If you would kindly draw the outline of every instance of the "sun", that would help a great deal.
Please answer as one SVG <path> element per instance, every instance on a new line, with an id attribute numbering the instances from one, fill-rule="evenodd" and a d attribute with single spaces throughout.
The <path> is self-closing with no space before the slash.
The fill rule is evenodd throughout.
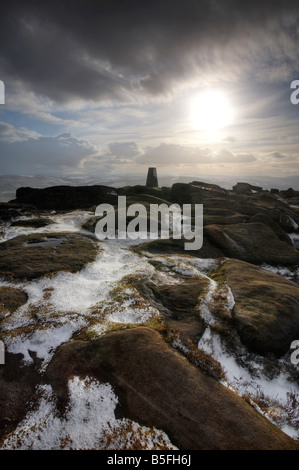
<path id="1" fill-rule="evenodd" d="M 233 113 L 231 105 L 224 93 L 217 91 L 206 91 L 196 96 L 193 100 L 191 106 L 191 119 L 193 127 L 198 130 L 212 131 L 221 129 L 229 125 L 232 121 Z"/>

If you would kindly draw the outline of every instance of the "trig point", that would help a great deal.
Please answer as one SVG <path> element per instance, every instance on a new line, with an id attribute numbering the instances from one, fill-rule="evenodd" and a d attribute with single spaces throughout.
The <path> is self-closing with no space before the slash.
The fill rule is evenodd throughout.
<path id="1" fill-rule="evenodd" d="M 147 176 L 146 185 L 148 187 L 158 187 L 158 181 L 156 168 L 150 168 L 149 167 Z"/>

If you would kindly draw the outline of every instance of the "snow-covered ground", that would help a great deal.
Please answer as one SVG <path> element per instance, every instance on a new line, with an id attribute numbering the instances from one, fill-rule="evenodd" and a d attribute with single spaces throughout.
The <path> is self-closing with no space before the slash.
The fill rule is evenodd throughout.
<path id="1" fill-rule="evenodd" d="M 213 298 L 217 298 L 221 293 L 222 304 L 230 316 L 234 306 L 234 297 L 229 287 L 220 286 L 212 279 L 208 291 L 199 304 L 198 309 L 207 326 L 198 344 L 199 349 L 210 355 L 221 364 L 225 377 L 223 384 L 248 400 L 254 407 L 274 424 L 281 428 L 284 432 L 295 439 L 299 439 L 299 386 L 289 371 L 290 365 L 290 359 L 286 357 L 279 360 L 273 365 L 273 376 L 269 377 L 269 360 L 256 354 L 249 353 L 239 340 L 236 341 L 235 351 L 233 353 L 224 336 L 221 336 L 212 325 L 219 323 L 219 319 L 213 315 Z"/>
<path id="2" fill-rule="evenodd" d="M 35 351 L 38 357 L 44 361 L 44 366 L 50 360 L 51 355 L 58 346 L 72 337 L 74 333 L 87 326 L 92 318 L 94 331 L 105 331 L 111 323 L 142 323 L 148 320 L 153 316 L 158 315 L 157 311 L 144 301 L 138 303 L 138 293 L 131 287 L 121 285 L 122 279 L 129 275 L 150 277 L 156 271 L 146 258 L 140 257 L 127 249 L 134 242 L 130 240 L 127 244 L 123 240 L 121 244 L 113 240 L 108 240 L 103 243 L 98 242 L 101 249 L 96 259 L 78 273 L 61 272 L 56 275 L 29 282 L 14 282 L 0 281 L 0 286 L 12 286 L 22 289 L 28 296 L 28 302 L 2 321 L 1 330 L 8 333 L 5 337 L 6 349 L 10 352 L 24 354 L 24 361 L 32 361 L 28 351 Z M 79 211 L 51 217 L 55 223 L 39 229 L 31 229 L 20 227 L 6 227 L 2 241 L 21 235 L 31 233 L 48 233 L 68 231 L 82 232 L 81 225 L 91 214 Z M 122 300 L 121 304 L 115 302 L 111 296 L 115 289 L 120 289 Z M 95 330 L 94 314 L 96 310 L 100 311 L 99 322 L 100 329 Z M 19 336 L 16 331 L 22 327 L 22 332 Z M 28 333 L 24 332 L 24 327 L 28 327 Z M 32 317 L 32 311 L 35 311 L 35 318 Z M 10 338 L 9 332 L 13 332 Z"/>
<path id="3" fill-rule="evenodd" d="M 149 428 L 127 419 L 115 419 L 115 410 L 118 400 L 110 384 L 102 383 L 88 377 L 82 379 L 76 376 L 68 382 L 70 397 L 68 409 L 65 416 L 59 416 L 56 409 L 54 396 L 50 385 L 40 385 L 38 392 L 40 396 L 37 408 L 33 411 L 27 414 L 26 418 L 20 423 L 15 433 L 5 440 L 2 449 L 35 450 L 53 450 L 57 449 L 74 450 L 105 450 L 114 449 L 125 450 L 138 448 L 147 450 L 172 449 L 177 449 L 170 441 L 167 435 L 163 432 L 154 428 Z"/>
<path id="4" fill-rule="evenodd" d="M 206 324 L 206 329 L 197 346 L 222 364 L 226 377 L 222 384 L 251 400 L 256 409 L 294 438 L 298 438 L 298 415 L 293 403 L 298 403 L 299 386 L 291 381 L 285 361 L 281 359 L 281 372 L 271 379 L 267 378 L 262 358 L 253 355 L 249 356 L 245 350 L 238 350 L 238 358 L 243 357 L 243 363 L 228 349 L 223 339 L 212 328 L 213 322 L 217 322 L 210 309 L 220 288 L 209 275 L 217 266 L 217 261 L 210 259 L 199 259 L 186 255 L 140 256 L 127 248 L 144 240 L 108 240 L 99 243 L 101 248 L 97 258 L 78 273 L 63 272 L 34 281 L 13 283 L 1 280 L 0 285 L 18 287 L 28 294 L 28 302 L 13 313 L 6 316 L 2 321 L 1 330 L 7 351 L 23 354 L 25 362 L 32 362 L 30 351 L 34 351 L 42 361 L 42 370 L 46 367 L 58 346 L 83 329 L 94 336 L 101 336 L 115 324 L 145 323 L 160 315 L 134 288 L 134 282 L 130 283 L 130 277 L 155 278 L 166 284 L 179 282 L 173 273 L 203 277 L 209 281 L 209 286 L 198 307 L 199 312 Z M 170 449 L 174 448 L 165 434 L 158 430 L 144 428 L 137 423 L 116 420 L 114 414 L 117 398 L 109 384 L 102 384 L 90 379 L 83 380 L 75 377 L 69 384 L 71 400 L 67 416 L 63 419 L 55 413 L 55 402 L 50 386 L 42 386 L 37 391 L 39 402 L 37 409 L 29 413 L 13 435 L 5 441 L 3 448 L 15 448 L 22 441 L 22 448 L 79 448 L 92 448 L 102 445 L 106 437 L 113 435 L 119 448 L 127 448 L 136 438 L 148 449 L 166 445 Z M 54 223 L 42 228 L 10 227 L 8 223 L 3 229 L 0 242 L 23 234 L 63 232 L 68 231 L 86 233 L 81 227 L 93 214 L 85 211 L 76 211 L 65 214 L 49 214 Z M 235 303 L 232 294 L 228 288 L 221 286 L 224 308 L 231 312 Z M 269 405 L 267 411 L 258 405 L 262 398 Z M 157 267 L 158 262 L 166 269 L 160 271 Z"/>

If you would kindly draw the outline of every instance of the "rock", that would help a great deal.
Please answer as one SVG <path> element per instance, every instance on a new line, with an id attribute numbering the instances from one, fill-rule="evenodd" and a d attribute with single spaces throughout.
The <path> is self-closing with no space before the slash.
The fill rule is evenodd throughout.
<path id="1" fill-rule="evenodd" d="M 252 185 L 248 183 L 240 182 L 237 183 L 237 184 L 233 186 L 233 191 L 237 193 L 246 194 L 251 194 L 255 192 L 260 192 L 264 189 L 261 187 Z"/>
<path id="2" fill-rule="evenodd" d="M 266 263 L 270 264 L 293 265 L 299 264 L 299 253 L 296 249 L 281 241 L 271 228 L 263 223 L 253 222 L 255 223 L 248 223 L 228 225 L 212 225 L 204 227 L 204 233 L 206 238 L 213 244 L 223 252 L 225 256 L 238 259 L 256 264 Z"/>
<path id="3" fill-rule="evenodd" d="M 58 349 L 47 370 L 45 378 L 52 386 L 58 398 L 58 402 L 67 406 L 67 381 L 74 375 L 94 377 L 101 381 L 108 382 L 112 385 L 119 399 L 120 404 L 117 413 L 117 417 L 126 417 L 150 427 L 153 426 L 166 432 L 174 445 L 181 449 L 195 450 L 238 449 L 297 449 L 298 444 L 259 414 L 248 404 L 234 393 L 212 378 L 203 373 L 165 343 L 161 335 L 149 328 L 139 327 L 131 329 L 116 331 L 96 340 L 87 342 L 77 340 L 63 345 Z"/>
<path id="4" fill-rule="evenodd" d="M 267 271 L 256 266 L 239 260 L 228 260 L 220 270 L 225 277 L 225 281 L 233 293 L 235 304 L 233 311 L 233 325 L 236 329 L 242 341 L 250 351 L 263 355 L 270 353 L 279 358 L 288 352 L 292 341 L 299 338 L 299 285 L 277 274 Z"/>
<path id="5" fill-rule="evenodd" d="M 287 204 L 269 193 L 263 191 L 259 192 L 257 188 L 255 193 L 250 190 L 249 194 L 238 193 L 234 191 L 219 191 L 213 188 L 208 189 L 204 189 L 200 186 L 182 183 L 175 183 L 171 189 L 171 196 L 170 200 L 179 204 L 203 204 L 203 211 L 204 217 L 213 215 L 215 217 L 227 217 L 231 219 L 228 223 L 234 222 L 232 218 L 237 219 L 239 217 L 244 221 L 258 213 L 267 213 L 275 210 L 280 217 L 285 213 L 296 219 L 296 212 L 291 210 Z"/>
<path id="6" fill-rule="evenodd" d="M 296 212 L 289 210 L 291 209 L 286 209 L 285 211 L 277 209 L 272 209 L 264 213 L 265 216 L 270 218 L 274 221 L 287 233 L 292 233 L 297 230 L 299 225 L 298 214 L 296 214 Z"/>
<path id="7" fill-rule="evenodd" d="M 120 188 L 119 187 L 117 191 L 119 195 L 130 197 L 130 196 L 140 198 L 144 198 L 144 195 L 148 196 L 152 196 L 161 199 L 167 200 L 171 201 L 171 189 L 167 187 L 149 187 L 141 185 L 137 185 L 135 186 L 128 186 Z"/>
<path id="8" fill-rule="evenodd" d="M 36 217 L 38 218 L 16 220 L 11 223 L 11 226 L 30 227 L 34 228 L 38 228 L 46 226 L 54 223 L 50 218 Z"/>
<path id="9" fill-rule="evenodd" d="M 224 225 L 240 223 L 247 221 L 249 217 L 243 214 L 233 211 L 229 209 L 222 209 L 222 210 L 204 207 L 203 220 L 203 226 L 215 224 Z"/>
<path id="10" fill-rule="evenodd" d="M 289 188 L 286 190 L 281 190 L 280 192 L 283 197 L 288 198 L 286 199 L 292 198 L 298 195 L 298 193 L 296 190 L 295 192 L 293 188 Z"/>
<path id="11" fill-rule="evenodd" d="M 180 204 L 180 205 L 185 204 L 203 204 L 207 197 L 212 197 L 212 192 L 202 188 L 195 185 L 188 184 L 184 183 L 174 183 L 171 188 L 171 201 Z M 222 197 L 222 194 L 219 195 Z M 218 191 L 217 194 L 218 196 Z"/>
<path id="12" fill-rule="evenodd" d="M 183 238 L 175 240 L 171 239 L 149 241 L 134 248 L 135 251 L 140 252 L 146 251 L 152 254 L 186 254 L 202 258 L 219 258 L 226 257 L 240 259 L 251 263 L 258 264 L 266 263 L 276 265 L 286 265 L 290 266 L 299 264 L 299 252 L 292 245 L 284 231 L 267 217 L 264 222 L 268 222 L 269 226 L 259 222 L 243 223 L 224 225 L 213 224 L 204 226 L 203 231 L 203 244 L 200 250 L 190 250 L 186 251 L 184 247 L 185 240 Z M 274 232 L 271 227 L 275 228 Z"/>
<path id="13" fill-rule="evenodd" d="M 7 312 L 12 313 L 16 310 L 21 306 L 27 302 L 28 298 L 27 294 L 20 289 L 11 287 L 2 286 L 0 289 L 0 315 L 2 311 L 5 313 Z"/>
<path id="14" fill-rule="evenodd" d="M 40 189 L 27 187 L 27 188 L 24 187 L 17 189 L 15 203 L 31 204 L 37 208 L 48 210 L 61 210 L 65 211 L 69 210 L 82 209 L 90 210 L 95 209 L 98 205 L 102 203 L 117 204 L 117 193 L 115 188 L 101 185 L 96 185 L 92 186 L 57 186 Z"/>
<path id="15" fill-rule="evenodd" d="M 274 220 L 275 219 L 270 217 L 266 214 L 262 213 L 259 213 L 249 219 L 250 223 L 254 223 L 256 222 L 263 223 L 271 228 L 275 234 L 276 234 L 279 239 L 292 246 L 293 244 L 291 239 L 284 230 L 279 223 Z"/>
<path id="16" fill-rule="evenodd" d="M 27 235 L 17 237 L 0 244 L 0 272 L 3 277 L 19 280 L 31 280 L 60 271 L 65 271 L 76 272 L 80 270 L 88 263 L 94 260 L 98 251 L 96 243 L 83 235 L 65 232 L 54 233 Z"/>
<path id="17" fill-rule="evenodd" d="M 136 282 L 135 287 L 140 291 L 141 295 L 149 301 L 150 305 L 157 309 L 163 317 L 163 322 L 167 328 L 173 330 L 189 340 L 196 345 L 204 330 L 204 326 L 195 308 L 197 306 L 199 295 L 203 293 L 209 282 L 206 278 L 192 279 L 186 279 L 174 284 L 168 284 L 160 286 L 153 282 L 149 281 Z"/>
<path id="18" fill-rule="evenodd" d="M 5 354 L 5 364 L 0 366 L 0 441 L 8 433 L 13 431 L 17 425 L 25 416 L 28 411 L 28 405 L 33 398 L 36 390 L 36 385 L 41 382 L 41 377 L 37 369 L 34 365 L 24 366 L 22 354 L 12 354 L 6 351 Z"/>
<path id="19" fill-rule="evenodd" d="M 131 249 L 139 253 L 146 252 L 153 254 L 186 254 L 194 256 L 201 258 L 220 258 L 225 256 L 223 251 L 219 247 L 214 245 L 204 234 L 204 238 L 202 248 L 198 250 L 190 250 L 186 251 L 184 245 L 186 241 L 184 238 L 178 239 L 160 239 L 147 242 L 136 246 Z"/>
<path id="20" fill-rule="evenodd" d="M 5 222 L 10 221 L 16 217 L 32 215 L 36 212 L 36 209 L 32 206 L 14 203 L 0 203 L 0 220 L 4 221 Z"/>
<path id="21" fill-rule="evenodd" d="M 192 186 L 198 187 L 198 188 L 206 190 L 218 192 L 224 194 L 228 193 L 226 192 L 228 191 L 216 184 L 206 183 L 204 182 L 194 181 L 189 183 Z"/>

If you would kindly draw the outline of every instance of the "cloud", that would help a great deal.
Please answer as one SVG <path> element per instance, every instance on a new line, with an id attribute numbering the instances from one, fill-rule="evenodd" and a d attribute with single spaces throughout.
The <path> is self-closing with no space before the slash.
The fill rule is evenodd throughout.
<path id="1" fill-rule="evenodd" d="M 163 143 L 155 147 L 147 147 L 142 155 L 141 155 L 135 159 L 136 163 L 151 165 L 159 165 L 164 167 L 171 166 L 191 166 L 205 164 L 217 165 L 224 163 L 238 163 L 236 164 L 254 162 L 256 159 L 254 155 L 249 153 L 241 153 L 235 154 L 226 149 L 222 149 L 218 151 L 214 151 L 208 148 L 196 148 L 189 146 L 184 146 L 177 144 L 169 144 Z"/>
<path id="2" fill-rule="evenodd" d="M 235 137 L 231 136 L 226 136 L 228 137 L 224 137 L 222 140 L 223 142 L 227 142 L 232 143 L 237 141 L 237 139 Z"/>
<path id="3" fill-rule="evenodd" d="M 116 102 L 140 102 L 169 96 L 181 89 L 228 81 L 241 80 L 245 73 L 262 81 L 284 81 L 297 72 L 299 60 L 298 39 L 298 2 L 287 0 L 283 2 L 264 1 L 240 2 L 236 0 L 219 1 L 215 0 L 187 0 L 183 2 L 171 0 L 144 2 L 133 0 L 126 2 L 102 2 L 71 0 L 60 1 L 17 0 L 2 4 L 0 43 L 5 45 L 0 52 L 0 63 L 4 81 L 13 88 L 19 84 L 28 92 L 60 104 L 69 104 L 76 100 L 93 103 Z M 47 112 L 43 118 L 52 120 Z"/>
<path id="4" fill-rule="evenodd" d="M 4 123 L 0 123 L 0 151 L 1 169 L 3 173 L 10 174 L 34 173 L 37 174 L 51 174 L 58 175 L 65 171 L 67 174 L 80 173 L 80 166 L 83 160 L 98 152 L 99 149 L 86 140 L 77 138 L 71 134 L 67 133 L 56 136 L 43 136 L 24 129 L 18 129 Z"/>
<path id="5" fill-rule="evenodd" d="M 39 138 L 40 136 L 37 132 L 33 131 L 23 128 L 17 129 L 12 125 L 4 122 L 0 122 L 0 141 L 10 143 L 21 142 L 26 141 L 30 139 L 34 140 Z"/>
<path id="6" fill-rule="evenodd" d="M 134 142 L 114 142 L 109 144 L 109 154 L 116 157 L 117 158 L 124 159 L 122 158 L 127 158 L 131 159 L 139 155 L 140 151 L 138 148 L 137 144 Z"/>
<path id="7" fill-rule="evenodd" d="M 0 122 L 0 163 L 3 174 L 29 174 L 52 175 L 95 175 L 100 176 L 130 173 L 136 173 L 145 174 L 148 166 L 156 166 L 159 172 L 181 174 L 230 174 L 273 174 L 277 172 L 284 174 L 292 174 L 294 168 L 298 171 L 298 153 L 293 153 L 275 151 L 269 152 L 247 152 L 225 148 L 216 149 L 207 147 L 197 147 L 172 143 L 163 143 L 156 145 L 143 147 L 134 141 L 110 142 L 104 149 L 94 145 L 88 140 L 77 137 L 67 131 L 56 136 L 44 136 L 24 128 L 16 128 L 12 125 Z"/>
<path id="8" fill-rule="evenodd" d="M 274 151 L 272 152 L 268 155 L 272 160 L 272 158 L 277 159 L 285 159 L 286 157 L 287 156 L 277 151 Z"/>

